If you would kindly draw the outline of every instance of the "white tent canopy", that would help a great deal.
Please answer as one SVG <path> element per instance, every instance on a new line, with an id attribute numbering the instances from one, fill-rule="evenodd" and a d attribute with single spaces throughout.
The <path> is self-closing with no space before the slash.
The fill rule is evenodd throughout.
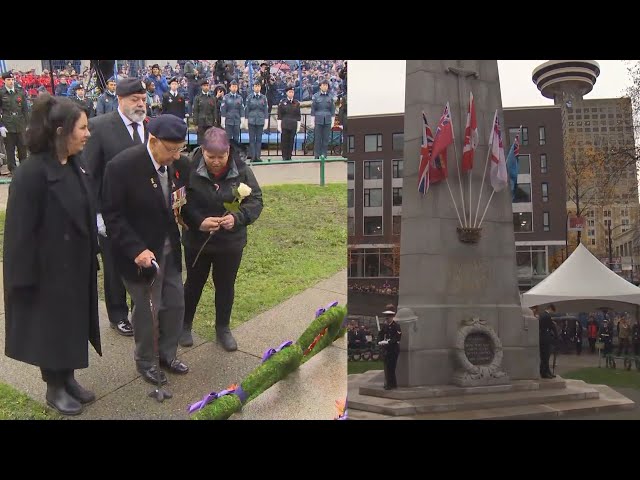
<path id="1" fill-rule="evenodd" d="M 589 311 L 601 308 L 609 308 L 622 309 L 629 304 L 640 305 L 640 289 L 612 271 L 587 250 L 581 243 L 563 264 L 540 283 L 522 295 L 522 305 L 528 307 L 552 303 L 557 304 L 558 310 L 568 312 Z"/>

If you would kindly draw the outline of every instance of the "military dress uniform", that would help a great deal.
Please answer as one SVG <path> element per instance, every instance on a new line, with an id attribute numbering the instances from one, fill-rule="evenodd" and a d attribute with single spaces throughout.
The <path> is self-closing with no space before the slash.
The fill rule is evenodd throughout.
<path id="1" fill-rule="evenodd" d="M 395 372 L 398 358 L 400 351 L 401 328 L 397 322 L 394 319 L 392 322 L 384 324 L 381 328 L 378 337 L 378 341 L 388 341 L 387 345 L 383 345 L 384 359 L 384 366 L 385 380 L 384 389 L 390 389 L 397 388 L 397 384 Z"/>
<path id="2" fill-rule="evenodd" d="M 261 152 L 262 134 L 267 125 L 269 113 L 268 108 L 268 102 L 266 96 L 259 93 L 253 93 L 247 96 L 245 110 L 245 119 L 247 117 L 249 133 L 249 150 L 248 154 L 253 161 L 261 161 Z"/>
<path id="3" fill-rule="evenodd" d="M 546 311 L 539 316 L 539 340 L 540 362 L 540 374 L 542 378 L 554 378 L 549 365 L 549 361 L 553 344 L 556 338 L 556 331 L 550 313 Z"/>
<path id="4" fill-rule="evenodd" d="M 171 114 L 181 119 L 185 118 L 186 111 L 185 100 L 184 96 L 177 91 L 173 94 L 174 93 L 170 91 L 164 93 L 162 99 L 162 114 Z"/>
<path id="5" fill-rule="evenodd" d="M 329 93 L 317 92 L 312 98 L 311 114 L 315 119 L 314 157 L 318 158 L 323 155 L 327 156 L 328 147 L 330 139 L 332 125 L 335 114 L 335 107 L 333 99 Z M 321 83 L 329 83 L 324 81 Z"/>
<path id="6" fill-rule="evenodd" d="M 97 103 L 96 110 L 96 116 L 112 112 L 117 110 L 118 106 L 118 100 L 116 94 L 106 90 L 103 94 L 99 96 Z M 112 76 L 107 82 L 115 82 L 115 80 Z"/>
<path id="7" fill-rule="evenodd" d="M 95 116 L 95 111 L 93 105 L 93 101 L 86 97 L 80 98 L 77 94 L 77 90 L 84 90 L 83 84 L 78 84 L 74 89 L 74 94 L 71 98 L 74 102 L 78 104 L 85 112 L 87 116 L 87 118 L 91 118 Z"/>
<path id="8" fill-rule="evenodd" d="M 4 142 L 6 148 L 7 164 L 10 172 L 13 173 L 16 167 L 15 156 L 15 149 L 18 148 L 18 159 L 22 162 L 27 156 L 27 152 L 25 138 L 26 127 L 29 119 L 29 110 L 27 98 L 23 89 L 14 83 L 14 87 L 10 92 L 5 84 L 0 90 L 0 128 L 4 127 L 6 131 Z M 12 73 L 4 73 L 2 79 L 14 78 Z"/>
<path id="9" fill-rule="evenodd" d="M 198 145 L 201 145 L 205 131 L 215 125 L 216 125 L 217 109 L 217 100 L 211 92 L 204 93 L 202 90 L 195 98 L 193 104 L 193 122 L 197 127 L 197 141 Z"/>
<path id="10" fill-rule="evenodd" d="M 282 156 L 283 160 L 291 160 L 294 147 L 294 140 L 297 132 L 298 124 L 301 120 L 300 102 L 294 99 L 290 100 L 288 98 L 284 98 L 278 105 L 277 119 L 281 121 L 282 133 L 281 139 L 282 143 Z"/>
<path id="11" fill-rule="evenodd" d="M 223 98 L 220 111 L 221 118 L 223 118 L 225 123 L 225 129 L 230 139 L 240 144 L 240 131 L 241 121 L 245 111 L 242 97 L 237 93 L 228 93 Z"/>

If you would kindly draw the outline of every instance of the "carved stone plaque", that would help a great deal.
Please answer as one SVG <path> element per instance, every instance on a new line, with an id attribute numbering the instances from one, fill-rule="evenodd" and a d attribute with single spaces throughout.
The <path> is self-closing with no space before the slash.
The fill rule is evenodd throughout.
<path id="1" fill-rule="evenodd" d="M 491 338 L 487 334 L 480 332 L 472 333 L 467 335 L 464 341 L 464 353 L 471 364 L 476 365 L 487 365 L 491 363 L 494 357 L 494 350 Z"/>

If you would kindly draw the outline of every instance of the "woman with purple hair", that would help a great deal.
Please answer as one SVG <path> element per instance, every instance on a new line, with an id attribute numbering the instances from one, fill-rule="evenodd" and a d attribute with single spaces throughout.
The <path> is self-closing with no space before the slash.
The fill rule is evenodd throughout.
<path id="1" fill-rule="evenodd" d="M 216 324 L 216 338 L 228 352 L 237 350 L 237 344 L 231 333 L 229 326 L 234 297 L 235 281 L 247 240 L 247 227 L 258 218 L 263 208 L 262 193 L 253 172 L 240 156 L 240 147 L 230 142 L 225 130 L 213 126 L 205 132 L 203 144 L 195 150 L 191 160 L 191 171 L 187 191 L 187 202 L 182 209 L 182 215 L 187 228 L 183 233 L 187 277 L 184 287 L 185 303 L 184 326 L 180 341 L 180 346 L 191 346 L 193 342 L 191 332 L 194 315 L 206 281 L 211 270 L 215 290 Z M 232 210 L 228 208 L 230 204 L 236 205 Z"/>

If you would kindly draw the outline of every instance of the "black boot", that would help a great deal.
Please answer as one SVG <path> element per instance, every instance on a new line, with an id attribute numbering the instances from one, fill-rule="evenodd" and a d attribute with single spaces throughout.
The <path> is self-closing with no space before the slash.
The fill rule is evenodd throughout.
<path id="1" fill-rule="evenodd" d="M 179 345 L 183 347 L 189 347 L 193 346 L 193 339 L 191 331 L 193 325 L 189 324 L 184 324 L 182 333 L 181 334 L 179 338 Z"/>
<path id="2" fill-rule="evenodd" d="M 83 412 L 83 407 L 81 403 L 70 395 L 65 388 L 64 383 L 57 380 L 47 382 L 46 401 L 47 405 L 64 415 L 78 415 Z"/>
<path id="3" fill-rule="evenodd" d="M 94 393 L 88 390 L 83 387 L 75 380 L 73 370 L 71 373 L 66 375 L 65 382 L 64 386 L 66 390 L 72 397 L 78 401 L 83 404 L 87 404 L 93 402 L 96 398 Z"/>
<path id="4" fill-rule="evenodd" d="M 227 351 L 233 351 L 237 350 L 237 343 L 232 335 L 229 326 L 216 326 L 216 337 L 218 342 L 222 344 L 223 348 Z"/>

